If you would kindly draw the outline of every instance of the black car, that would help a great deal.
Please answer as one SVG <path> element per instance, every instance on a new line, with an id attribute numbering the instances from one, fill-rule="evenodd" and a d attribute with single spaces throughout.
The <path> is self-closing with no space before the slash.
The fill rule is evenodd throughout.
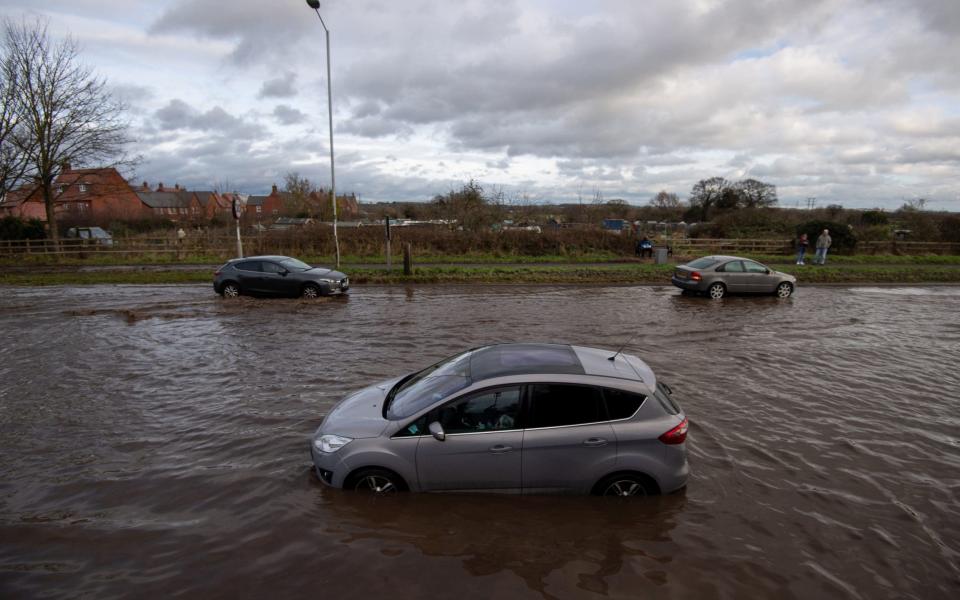
<path id="1" fill-rule="evenodd" d="M 301 296 L 309 298 L 340 293 L 346 293 L 349 288 L 349 279 L 344 273 L 321 267 L 313 267 L 297 259 L 283 256 L 256 256 L 231 260 L 215 271 L 213 284 L 215 292 L 225 297 L 234 297 L 241 294 L 264 295 Z"/>

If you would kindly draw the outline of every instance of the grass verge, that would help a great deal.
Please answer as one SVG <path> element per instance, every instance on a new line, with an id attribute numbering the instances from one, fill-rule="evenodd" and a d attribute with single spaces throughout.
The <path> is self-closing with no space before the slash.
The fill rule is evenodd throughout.
<path id="1" fill-rule="evenodd" d="M 569 265 L 503 266 L 492 265 L 475 267 L 441 266 L 416 268 L 412 276 L 404 276 L 399 268 L 390 271 L 380 268 L 357 267 L 349 270 L 350 279 L 357 284 L 453 283 L 582 284 L 656 284 L 669 285 L 673 265 L 629 264 L 613 264 L 598 266 L 581 266 Z M 932 283 L 960 283 L 960 269 L 949 266 L 912 265 L 908 266 L 887 265 L 879 266 L 838 265 L 834 266 L 792 266 L 784 270 L 798 277 L 800 285 L 820 283 L 898 283 L 909 284 Z M 73 271 L 30 273 L 0 273 L 0 284 L 30 286 L 104 284 L 121 284 L 212 283 L 209 270 L 171 271 L 113 271 L 98 271 Z"/>

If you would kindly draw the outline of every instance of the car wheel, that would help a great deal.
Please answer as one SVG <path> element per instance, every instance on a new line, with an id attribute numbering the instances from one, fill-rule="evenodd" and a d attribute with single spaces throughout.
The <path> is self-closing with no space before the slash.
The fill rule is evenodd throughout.
<path id="1" fill-rule="evenodd" d="M 226 282 L 223 286 L 221 290 L 221 294 L 223 297 L 227 297 L 231 298 L 239 296 L 240 292 L 239 286 L 235 283 L 231 282 Z"/>
<path id="2" fill-rule="evenodd" d="M 793 291 L 793 285 L 788 282 L 781 282 L 776 289 L 776 295 L 780 298 L 787 298 L 791 296 Z"/>
<path id="3" fill-rule="evenodd" d="M 719 299 L 723 298 L 726 292 L 725 285 L 719 282 L 717 282 L 710 285 L 708 289 L 708 295 L 713 299 Z"/>
<path id="4" fill-rule="evenodd" d="M 313 284 L 306 284 L 302 290 L 302 297 L 307 298 L 318 298 L 321 294 L 321 290 L 317 285 Z"/>
<path id="5" fill-rule="evenodd" d="M 403 482 L 398 476 L 389 471 L 381 469 L 368 469 L 361 472 L 354 477 L 351 488 L 356 491 L 379 496 L 395 494 L 405 489 Z"/>
<path id="6" fill-rule="evenodd" d="M 653 495 L 653 492 L 648 487 L 646 483 L 640 476 L 629 474 L 610 476 L 602 481 L 595 489 L 596 493 L 601 496 L 622 497 L 643 497 Z"/>

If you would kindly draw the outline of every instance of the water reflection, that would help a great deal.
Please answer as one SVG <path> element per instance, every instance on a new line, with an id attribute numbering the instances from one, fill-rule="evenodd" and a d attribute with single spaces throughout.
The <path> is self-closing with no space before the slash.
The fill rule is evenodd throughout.
<path id="1" fill-rule="evenodd" d="M 670 563 L 675 549 L 670 536 L 687 502 L 683 492 L 668 496 L 625 502 L 617 499 L 556 497 L 509 497 L 473 495 L 406 495 L 375 499 L 337 490 L 323 489 L 318 498 L 317 510 L 341 543 L 348 546 L 361 539 L 376 539 L 385 545 L 400 544 L 413 546 L 425 556 L 458 558 L 465 572 L 479 578 L 508 570 L 523 580 L 529 589 L 543 593 L 551 575 L 561 572 L 575 577 L 577 589 L 605 595 L 609 594 L 609 578 L 626 572 L 637 573 L 646 580 L 645 585 L 665 585 L 670 582 L 663 566 Z"/>

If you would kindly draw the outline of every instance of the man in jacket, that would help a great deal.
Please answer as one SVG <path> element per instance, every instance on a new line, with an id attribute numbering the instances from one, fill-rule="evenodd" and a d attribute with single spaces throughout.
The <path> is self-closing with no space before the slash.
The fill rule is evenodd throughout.
<path id="1" fill-rule="evenodd" d="M 828 229 L 824 229 L 821 235 L 817 238 L 816 247 L 816 254 L 814 262 L 821 265 L 825 264 L 827 254 L 832 242 Z"/>

